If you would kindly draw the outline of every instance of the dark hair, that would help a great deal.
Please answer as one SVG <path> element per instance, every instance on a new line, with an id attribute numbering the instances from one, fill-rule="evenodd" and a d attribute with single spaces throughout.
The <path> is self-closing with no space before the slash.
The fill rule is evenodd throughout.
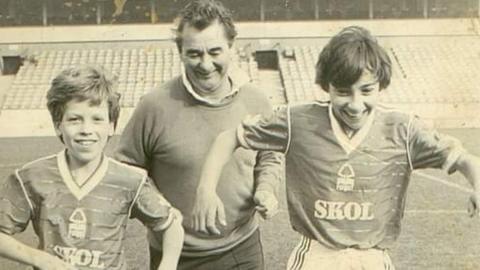
<path id="1" fill-rule="evenodd" d="M 47 93 L 47 106 L 54 124 L 56 126 L 61 122 L 65 112 L 66 104 L 72 100 L 84 101 L 88 99 L 91 105 L 99 105 L 105 101 L 108 103 L 109 117 L 109 121 L 114 123 L 115 128 L 120 112 L 119 100 L 121 95 L 115 91 L 116 78 L 101 67 L 87 65 L 85 66 L 75 67 L 66 69 L 59 73 L 53 80 L 50 88 Z"/>
<path id="2" fill-rule="evenodd" d="M 329 42 L 323 49 L 319 56 L 316 66 L 316 77 L 315 82 L 321 86 L 324 91 L 328 92 L 330 83 L 336 87 L 349 87 L 355 83 L 361 76 L 363 71 L 367 70 L 371 72 L 375 75 L 379 82 L 380 89 L 385 89 L 390 84 L 391 74 L 391 61 L 387 53 L 378 43 L 367 29 L 357 26 L 351 26 L 345 28 L 332 38 Z"/>
<path id="3" fill-rule="evenodd" d="M 233 23 L 232 13 L 220 2 L 213 0 L 195 0 L 190 2 L 181 10 L 177 19 L 179 24 L 175 30 L 176 34 L 175 40 L 177 47 L 180 52 L 182 51 L 182 33 L 184 28 L 187 24 L 194 27 L 199 30 L 203 30 L 215 22 L 218 22 L 223 27 L 230 46 L 232 46 L 234 40 L 237 35 L 237 32 Z"/>

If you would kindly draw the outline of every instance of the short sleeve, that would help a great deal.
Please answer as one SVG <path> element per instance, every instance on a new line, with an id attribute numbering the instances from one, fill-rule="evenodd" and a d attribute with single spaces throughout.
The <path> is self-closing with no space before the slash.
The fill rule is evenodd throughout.
<path id="1" fill-rule="evenodd" d="M 32 212 L 30 206 L 23 188 L 15 174 L 11 174 L 0 186 L 0 232 L 11 235 L 20 232 L 24 231 L 30 221 Z"/>
<path id="2" fill-rule="evenodd" d="M 249 149 L 260 151 L 276 151 L 285 153 L 288 149 L 289 133 L 290 124 L 289 121 L 289 110 L 287 106 L 279 108 L 269 115 L 262 115 L 250 116 L 243 120 L 243 121 L 237 129 L 237 137 L 242 147 Z"/>
<path id="3" fill-rule="evenodd" d="M 141 186 L 136 200 L 134 203 L 132 210 L 132 216 L 138 219 L 153 231 L 161 231 L 167 228 L 171 223 L 174 217 L 170 203 L 166 200 L 162 194 L 155 188 L 150 179 L 147 179 Z"/>
<path id="4" fill-rule="evenodd" d="M 443 169 L 449 173 L 454 173 L 453 166 L 461 154 L 465 151 L 462 146 L 459 140 L 447 135 L 438 133 L 435 129 L 429 128 L 423 123 L 418 120 L 418 118 L 412 118 L 409 130 L 410 134 L 409 147 L 413 169 L 430 168 L 439 168 Z"/>

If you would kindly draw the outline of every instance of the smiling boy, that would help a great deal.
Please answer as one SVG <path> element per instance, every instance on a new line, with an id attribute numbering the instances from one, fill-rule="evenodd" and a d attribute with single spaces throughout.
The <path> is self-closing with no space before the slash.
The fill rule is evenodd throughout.
<path id="1" fill-rule="evenodd" d="M 227 131 L 218 136 L 209 153 L 203 168 L 194 209 L 195 218 L 202 221 L 196 229 L 203 230 L 202 226 L 211 226 L 223 204 L 214 191 L 224 163 L 236 148 L 279 151 L 286 154 L 286 188 L 290 220 L 293 229 L 302 235 L 301 242 L 293 251 L 288 262 L 288 269 L 303 269 L 372 270 L 395 269 L 386 251 L 398 237 L 405 205 L 406 193 L 412 171 L 421 168 L 441 168 L 450 173 L 458 170 L 468 179 L 474 188 L 469 207 L 472 215 L 478 215 L 478 206 L 480 195 L 480 162 L 477 158 L 467 153 L 456 139 L 440 134 L 423 126 L 416 117 L 385 107 L 378 103 L 379 94 L 390 84 L 391 63 L 387 54 L 366 29 L 359 27 L 347 27 L 331 39 L 321 53 L 316 68 L 317 82 L 330 95 L 330 102 L 318 102 L 284 107 L 269 116 L 258 116 L 247 119 L 235 130 Z"/>
<path id="2" fill-rule="evenodd" d="M 181 226 L 181 216 L 150 183 L 146 173 L 142 170 L 115 161 L 104 155 L 104 149 L 115 128 L 120 111 L 119 100 L 120 96 L 114 90 L 114 80 L 100 67 L 85 66 L 63 70 L 53 81 L 47 96 L 47 106 L 50 112 L 56 132 L 65 147 L 60 153 L 36 160 L 25 165 L 7 178 L 0 188 L 0 255 L 32 266 L 36 269 L 61 270 L 91 270 L 96 269 L 127 270 L 123 249 L 123 243 L 128 218 L 137 218 L 160 237 L 163 241 L 166 252 L 158 269 L 171 270 L 176 268 L 183 241 L 183 230 Z M 23 231 L 30 221 L 40 241 L 38 249 L 27 246 L 16 240 L 11 235 Z"/>

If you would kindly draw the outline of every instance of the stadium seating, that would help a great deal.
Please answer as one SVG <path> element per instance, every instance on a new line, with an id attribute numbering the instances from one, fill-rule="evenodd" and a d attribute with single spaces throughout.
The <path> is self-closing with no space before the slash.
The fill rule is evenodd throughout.
<path id="1" fill-rule="evenodd" d="M 45 50 L 33 52 L 34 61 L 26 61 L 17 74 L 13 83 L 4 100 L 3 109 L 36 109 L 45 108 L 45 95 L 50 83 L 54 76 L 64 69 L 82 63 L 93 63 L 101 65 L 117 74 L 119 79 L 119 91 L 122 95 L 121 106 L 126 107 L 133 107 L 145 92 L 151 90 L 154 86 L 170 79 L 181 72 L 180 58 L 175 47 L 149 49 L 143 48 L 101 49 L 87 49 Z M 252 80 L 258 80 L 258 69 L 255 61 L 239 48 L 238 53 L 234 55 L 234 62 L 248 74 Z"/>
<path id="2" fill-rule="evenodd" d="M 315 84 L 315 62 L 322 47 L 318 46 L 297 46 L 285 48 L 284 57 L 281 57 L 279 62 L 280 70 L 285 90 L 286 98 L 289 103 L 299 102 L 309 100 L 328 100 L 328 95 Z"/>
<path id="3" fill-rule="evenodd" d="M 391 85 L 381 97 L 383 102 L 393 104 L 471 104 L 480 102 L 480 91 L 477 91 L 480 74 L 475 70 L 480 64 L 480 39 L 474 36 L 437 36 L 435 37 L 385 37 L 379 40 L 387 50 L 392 60 L 393 70 Z M 126 107 L 133 107 L 145 92 L 180 73 L 181 65 L 177 50 L 172 46 L 162 48 L 134 47 L 107 49 L 92 48 L 55 50 L 49 49 L 33 52 L 33 60 L 27 61 L 21 67 L 4 100 L 3 109 L 34 109 L 45 108 L 45 94 L 52 78 L 64 68 L 81 63 L 98 63 L 119 74 L 119 90 L 122 95 L 121 106 Z M 279 69 L 281 81 L 287 102 L 292 103 L 310 100 L 328 100 L 328 95 L 315 84 L 315 62 L 327 39 L 318 39 L 314 44 L 287 46 L 282 49 L 279 55 Z M 250 53 L 239 47 L 233 57 L 235 63 L 249 75 L 253 81 L 259 82 L 266 79 L 259 77 L 258 64 Z"/>
<path id="4" fill-rule="evenodd" d="M 465 36 L 451 37 L 415 37 L 385 38 L 379 41 L 387 50 L 392 60 L 393 70 L 391 85 L 382 97 L 384 103 L 401 104 L 407 103 L 414 104 L 455 104 L 476 103 L 480 102 L 480 93 L 477 89 L 480 76 L 475 67 L 480 66 L 480 39 L 474 36 L 470 37 Z M 288 102 L 300 102 L 306 100 L 324 100 L 328 98 L 326 94 L 314 84 L 315 76 L 315 65 L 318 55 L 325 43 L 320 41 L 316 46 L 302 46 L 286 47 L 280 61 L 280 71 L 282 76 Z"/>

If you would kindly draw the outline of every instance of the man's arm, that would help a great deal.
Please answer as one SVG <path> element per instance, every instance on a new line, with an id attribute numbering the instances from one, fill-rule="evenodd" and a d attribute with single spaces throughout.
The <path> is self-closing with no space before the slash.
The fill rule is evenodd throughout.
<path id="1" fill-rule="evenodd" d="M 0 256 L 22 263 L 30 265 L 43 270 L 75 270 L 75 267 L 48 253 L 41 250 L 36 249 L 26 245 L 9 235 L 0 232 Z"/>
<path id="2" fill-rule="evenodd" d="M 236 130 L 232 129 L 220 133 L 214 142 L 208 154 L 202 169 L 201 175 L 192 212 L 193 220 L 193 226 L 195 230 L 207 233 L 220 234 L 220 232 L 216 226 L 217 217 L 221 225 L 226 225 L 226 222 L 224 206 L 216 192 L 217 185 L 223 168 L 230 159 L 234 152 L 240 145 L 236 136 Z"/>
<path id="3" fill-rule="evenodd" d="M 462 173 L 470 183 L 474 189 L 473 193 L 470 198 L 468 209 L 470 216 L 480 216 L 480 210 L 479 212 L 480 202 L 480 159 L 474 155 L 464 152 L 458 158 L 452 168 L 455 169 Z"/>

